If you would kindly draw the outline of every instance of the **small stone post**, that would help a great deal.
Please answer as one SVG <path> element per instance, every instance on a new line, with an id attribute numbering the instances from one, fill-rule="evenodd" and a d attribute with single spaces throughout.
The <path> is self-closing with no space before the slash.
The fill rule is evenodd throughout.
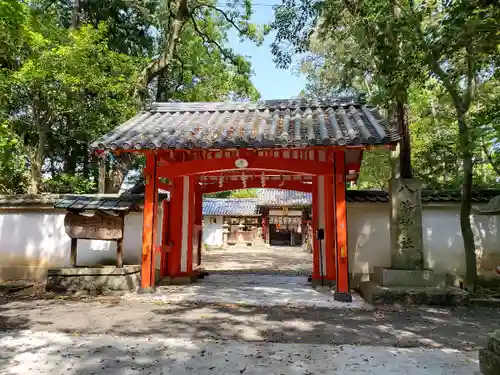
<path id="1" fill-rule="evenodd" d="M 500 329 L 498 329 L 488 335 L 487 340 L 486 347 L 479 350 L 479 359 L 480 375 L 496 375 L 500 373 Z"/>
<path id="2" fill-rule="evenodd" d="M 230 225 L 226 222 L 225 221 L 222 227 L 223 229 L 222 234 L 223 232 L 223 247 L 226 247 L 227 245 L 228 238 Z"/>

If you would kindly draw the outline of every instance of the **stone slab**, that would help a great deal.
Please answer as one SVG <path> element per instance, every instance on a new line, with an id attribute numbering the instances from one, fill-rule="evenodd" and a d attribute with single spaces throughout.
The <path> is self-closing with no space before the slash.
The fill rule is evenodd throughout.
<path id="1" fill-rule="evenodd" d="M 48 274 L 46 286 L 47 291 L 64 292 L 93 291 L 94 292 L 136 290 L 140 284 L 140 266 L 127 266 L 123 268 L 108 267 L 96 268 L 63 268 L 61 273 L 54 269 Z"/>
<path id="2" fill-rule="evenodd" d="M 500 354 L 495 353 L 487 349 L 480 349 L 479 352 L 479 364 L 480 370 L 482 375 L 500 375 Z"/>
<path id="3" fill-rule="evenodd" d="M 444 274 L 442 275 L 435 274 L 432 270 L 410 270 L 375 267 L 373 275 L 373 281 L 379 285 L 389 287 L 435 287 L 446 287 L 446 278 Z"/>
<path id="4" fill-rule="evenodd" d="M 361 345 L 340 345 L 305 343 L 279 343 L 252 341 L 232 341 L 167 337 L 161 334 L 133 335 L 91 335 L 56 332 L 19 331 L 0 333 L 0 341 L 4 372 L 13 375 L 49 374 L 84 375 L 98 374 L 103 375 L 190 375 L 194 374 L 235 375 L 270 375 L 274 374 L 301 375 L 313 374 L 344 375 L 386 375 L 390 374 L 433 375 L 471 375 L 478 369 L 476 353 L 468 353 L 446 348 L 407 348 Z"/>
<path id="5" fill-rule="evenodd" d="M 488 334 L 487 341 L 487 349 L 499 355 L 500 355 L 500 329 L 498 329 Z M 500 370 L 499 373 L 500 375 Z"/>
<path id="6" fill-rule="evenodd" d="M 94 266 L 68 267 L 54 268 L 47 270 L 47 276 L 89 276 L 126 275 L 137 273 L 141 270 L 141 265 L 127 265 L 120 268 L 113 266 Z"/>
<path id="7" fill-rule="evenodd" d="M 450 287 L 387 287 L 381 286 L 371 281 L 360 283 L 360 292 L 365 301 L 374 305 L 389 304 L 418 305 L 433 305 L 454 306 L 468 304 L 469 297 L 467 292 L 458 288 Z"/>
<path id="8" fill-rule="evenodd" d="M 149 295 L 140 295 L 136 293 L 127 293 L 124 297 L 128 299 L 154 301 L 169 303 L 196 303 L 219 304 L 229 304 L 247 306 L 259 306 L 268 307 L 273 306 L 296 307 L 310 307 L 336 309 L 373 310 L 372 306 L 368 304 L 356 293 L 352 293 L 352 302 L 346 303 L 335 300 L 333 291 L 329 288 L 323 292 L 319 292 L 313 289 L 305 277 L 266 275 L 245 275 L 215 274 L 211 273 L 208 277 L 194 284 L 188 285 L 175 285 L 159 286 L 157 292 Z"/>

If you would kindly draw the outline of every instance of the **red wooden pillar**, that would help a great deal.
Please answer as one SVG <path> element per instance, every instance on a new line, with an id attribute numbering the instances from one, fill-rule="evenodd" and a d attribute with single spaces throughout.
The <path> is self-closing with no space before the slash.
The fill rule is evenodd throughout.
<path id="1" fill-rule="evenodd" d="M 185 276 L 193 276 L 193 256 L 195 240 L 194 239 L 196 214 L 195 213 L 196 209 L 195 198 L 196 197 L 195 186 L 193 177 L 185 176 L 184 178 L 184 199 L 188 200 L 187 207 L 184 205 L 182 221 L 183 219 L 183 253 L 181 253 L 181 273 Z M 187 226 L 185 222 L 185 221 L 187 221 Z"/>
<path id="2" fill-rule="evenodd" d="M 323 179 L 324 207 L 324 221 L 325 235 L 323 249 L 324 249 L 323 256 L 325 283 L 334 287 L 336 278 L 336 268 L 335 251 L 336 239 L 335 216 L 335 206 L 334 185 L 335 181 L 334 176 L 323 176 L 322 181 Z"/>
<path id="3" fill-rule="evenodd" d="M 349 287 L 349 275 L 347 237 L 347 219 L 346 196 L 345 159 L 345 151 L 335 152 L 335 207 L 336 229 L 336 249 L 337 271 L 337 287 L 334 296 L 335 300 L 346 302 L 351 302 L 352 298 Z"/>
<path id="4" fill-rule="evenodd" d="M 196 265 L 199 266 L 201 265 L 201 253 L 203 237 L 202 223 L 203 219 L 202 213 L 203 195 L 199 189 L 195 189 L 195 203 L 194 201 L 195 217 L 194 219 L 195 223 L 194 232 L 196 242 L 196 246 L 193 251 L 196 251 Z"/>
<path id="5" fill-rule="evenodd" d="M 170 241 L 169 228 L 170 213 L 169 211 L 170 207 L 169 205 L 169 201 L 165 199 L 162 202 L 162 233 L 161 237 L 162 241 L 161 245 L 161 252 L 160 273 L 160 277 L 164 277 L 167 276 L 167 251 L 170 250 L 168 246 Z"/>
<path id="6" fill-rule="evenodd" d="M 171 249 L 167 257 L 167 276 L 172 277 L 188 276 L 192 275 L 193 249 L 194 203 L 194 196 L 192 178 L 188 176 L 185 176 L 174 179 L 174 187 L 171 192 L 170 211 L 170 217 L 173 219 L 169 221 L 169 232 L 171 243 Z"/>
<path id="7" fill-rule="evenodd" d="M 157 170 L 156 156 L 153 152 L 146 155 L 146 167 L 144 171 L 145 183 L 145 190 L 143 216 L 142 250 L 141 257 L 141 286 L 138 292 L 150 292 L 154 291 L 155 281 L 155 263 L 156 241 L 157 209 L 158 203 L 157 178 L 156 174 Z"/>
<path id="8" fill-rule="evenodd" d="M 312 230 L 313 240 L 312 238 L 313 254 L 313 258 L 312 277 L 313 283 L 318 283 L 318 281 L 321 281 L 320 264 L 320 258 L 319 241 L 317 238 L 317 230 L 319 229 L 320 221 L 319 223 L 320 210 L 318 192 L 318 177 L 313 177 L 312 186 L 312 213 L 311 218 Z"/>
<path id="9" fill-rule="evenodd" d="M 169 242 L 171 246 L 170 250 L 167 254 L 167 263 L 166 272 L 167 276 L 172 277 L 178 276 L 180 273 L 181 258 L 182 224 L 183 188 L 183 178 L 181 177 L 173 180 L 173 187 L 170 194 L 170 216 L 173 220 L 169 220 L 168 226 Z"/>

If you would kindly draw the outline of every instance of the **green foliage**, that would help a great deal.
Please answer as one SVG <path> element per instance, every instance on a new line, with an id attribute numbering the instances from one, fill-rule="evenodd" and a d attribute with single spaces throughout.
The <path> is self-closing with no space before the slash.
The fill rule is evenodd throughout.
<path id="1" fill-rule="evenodd" d="M 97 175 L 97 163 L 88 150 L 89 143 L 135 114 L 140 107 L 135 95 L 142 72 L 153 56 L 161 55 L 165 48 L 164 37 L 170 28 L 174 7 L 183 0 L 168 0 L 160 2 L 149 0 L 107 0 L 104 9 L 101 1 L 40 0 L 29 2 L 2 0 L 0 4 L 0 134 L 0 193 L 42 192 L 94 192 Z M 212 3 L 190 3 L 192 17 L 188 19 L 176 41 L 172 63 L 160 73 L 156 87 L 151 87 L 150 96 L 160 100 L 206 101 L 234 99 L 258 98 L 258 94 L 250 79 L 252 72 L 248 59 L 236 55 L 226 47 L 228 41 L 227 34 L 230 28 L 238 28 L 241 38 L 248 38 L 260 44 L 263 30 L 249 23 L 252 5 L 247 1 L 240 1 L 222 11 Z M 127 155 L 121 155 L 107 161 L 108 169 L 106 186 L 113 192 L 125 171 L 142 162 Z"/>
<path id="2" fill-rule="evenodd" d="M 76 175 L 72 175 L 61 173 L 54 177 L 43 181 L 41 189 L 42 192 L 55 193 L 63 193 L 86 194 L 95 192 L 96 188 L 96 184 L 94 180 L 91 180 L 82 176 Z"/>
<path id="3" fill-rule="evenodd" d="M 401 142 L 401 174 L 404 178 L 412 176 L 407 156 L 409 149 L 406 134 L 405 105 L 413 102 L 414 108 L 410 110 L 414 158 L 418 174 L 428 186 L 462 185 L 460 218 L 467 268 L 467 285 L 474 288 L 476 280 L 476 261 L 474 240 L 470 219 L 474 179 L 474 167 L 484 159 L 478 156 L 478 148 L 489 156 L 492 168 L 481 168 L 480 183 L 490 183 L 495 180 L 488 178 L 490 170 L 495 168 L 495 156 L 498 139 L 495 127 L 495 106 L 481 99 L 480 93 L 492 96 L 489 86 L 497 87 L 500 40 L 498 25 L 500 9 L 496 3 L 482 0 L 428 1 L 421 0 L 402 2 L 390 0 L 327 0 L 323 1 L 285 0 L 282 6 L 277 8 L 274 26 L 278 33 L 273 49 L 278 64 L 289 65 L 291 52 L 308 52 L 312 42 L 314 56 L 304 62 L 303 68 L 315 82 L 308 88 L 321 96 L 340 90 L 356 91 L 363 87 L 370 93 L 375 102 L 383 105 L 388 111 L 389 117 L 403 135 Z"/>
<path id="4" fill-rule="evenodd" d="M 0 124 L 0 194 L 17 194 L 23 192 L 27 185 L 27 175 L 25 172 L 25 161 L 19 143 L 17 136 L 10 130 L 7 121 Z"/>
<path id="5" fill-rule="evenodd" d="M 209 194 L 205 194 L 206 197 L 213 198 L 253 198 L 257 197 L 259 189 L 256 189 L 253 188 L 249 189 L 244 189 L 225 191 L 214 193 Z"/>
<path id="6" fill-rule="evenodd" d="M 258 191 L 258 189 L 239 189 L 241 190 L 232 191 L 230 197 L 233 198 L 253 198 L 257 197 Z"/>
<path id="7" fill-rule="evenodd" d="M 363 157 L 360 173 L 356 185 L 357 189 L 376 189 L 387 190 L 391 171 L 389 160 L 388 150 L 374 150 L 372 151 L 365 151 Z"/>

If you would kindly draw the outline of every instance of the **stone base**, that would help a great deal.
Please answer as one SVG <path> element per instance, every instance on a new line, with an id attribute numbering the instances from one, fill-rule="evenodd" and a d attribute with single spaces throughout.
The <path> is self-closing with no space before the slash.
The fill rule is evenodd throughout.
<path id="1" fill-rule="evenodd" d="M 437 275 L 431 270 L 406 270 L 386 268 L 378 267 L 374 267 L 373 281 L 379 285 L 387 287 L 446 287 L 446 279 L 445 275 Z"/>
<path id="2" fill-rule="evenodd" d="M 348 303 L 352 302 L 352 297 L 351 293 L 334 292 L 334 300 L 336 301 Z"/>
<path id="3" fill-rule="evenodd" d="M 336 287 L 336 280 L 331 280 L 325 279 L 324 278 L 323 283 L 321 279 L 312 279 L 312 277 L 309 281 L 313 287 L 321 286 Z"/>
<path id="4" fill-rule="evenodd" d="M 158 286 L 179 285 L 184 285 L 193 283 L 197 281 L 199 277 L 195 275 L 191 276 L 187 276 L 169 277 L 165 277 L 161 278 L 158 282 Z"/>
<path id="5" fill-rule="evenodd" d="M 468 304 L 469 300 L 468 293 L 462 289 L 451 287 L 391 287 L 381 286 L 371 281 L 360 283 L 360 293 L 367 302 L 373 304 L 390 304 L 425 305 L 446 305 L 451 306 Z"/>
<path id="6" fill-rule="evenodd" d="M 146 294 L 155 293 L 156 291 L 156 287 L 150 287 L 144 288 L 140 287 L 137 289 L 137 293 L 142 294 Z"/>
<path id="7" fill-rule="evenodd" d="M 482 375 L 496 375 L 500 374 L 500 355 L 490 350 L 485 348 L 479 350 L 479 363 L 480 371 Z"/>
<path id="8" fill-rule="evenodd" d="M 63 292 L 92 291 L 96 292 L 111 291 L 120 291 L 135 290 L 140 284 L 140 265 L 129 266 L 121 268 L 117 268 L 113 266 L 77 267 L 57 268 L 48 270 L 46 287 L 47 291 Z"/>

